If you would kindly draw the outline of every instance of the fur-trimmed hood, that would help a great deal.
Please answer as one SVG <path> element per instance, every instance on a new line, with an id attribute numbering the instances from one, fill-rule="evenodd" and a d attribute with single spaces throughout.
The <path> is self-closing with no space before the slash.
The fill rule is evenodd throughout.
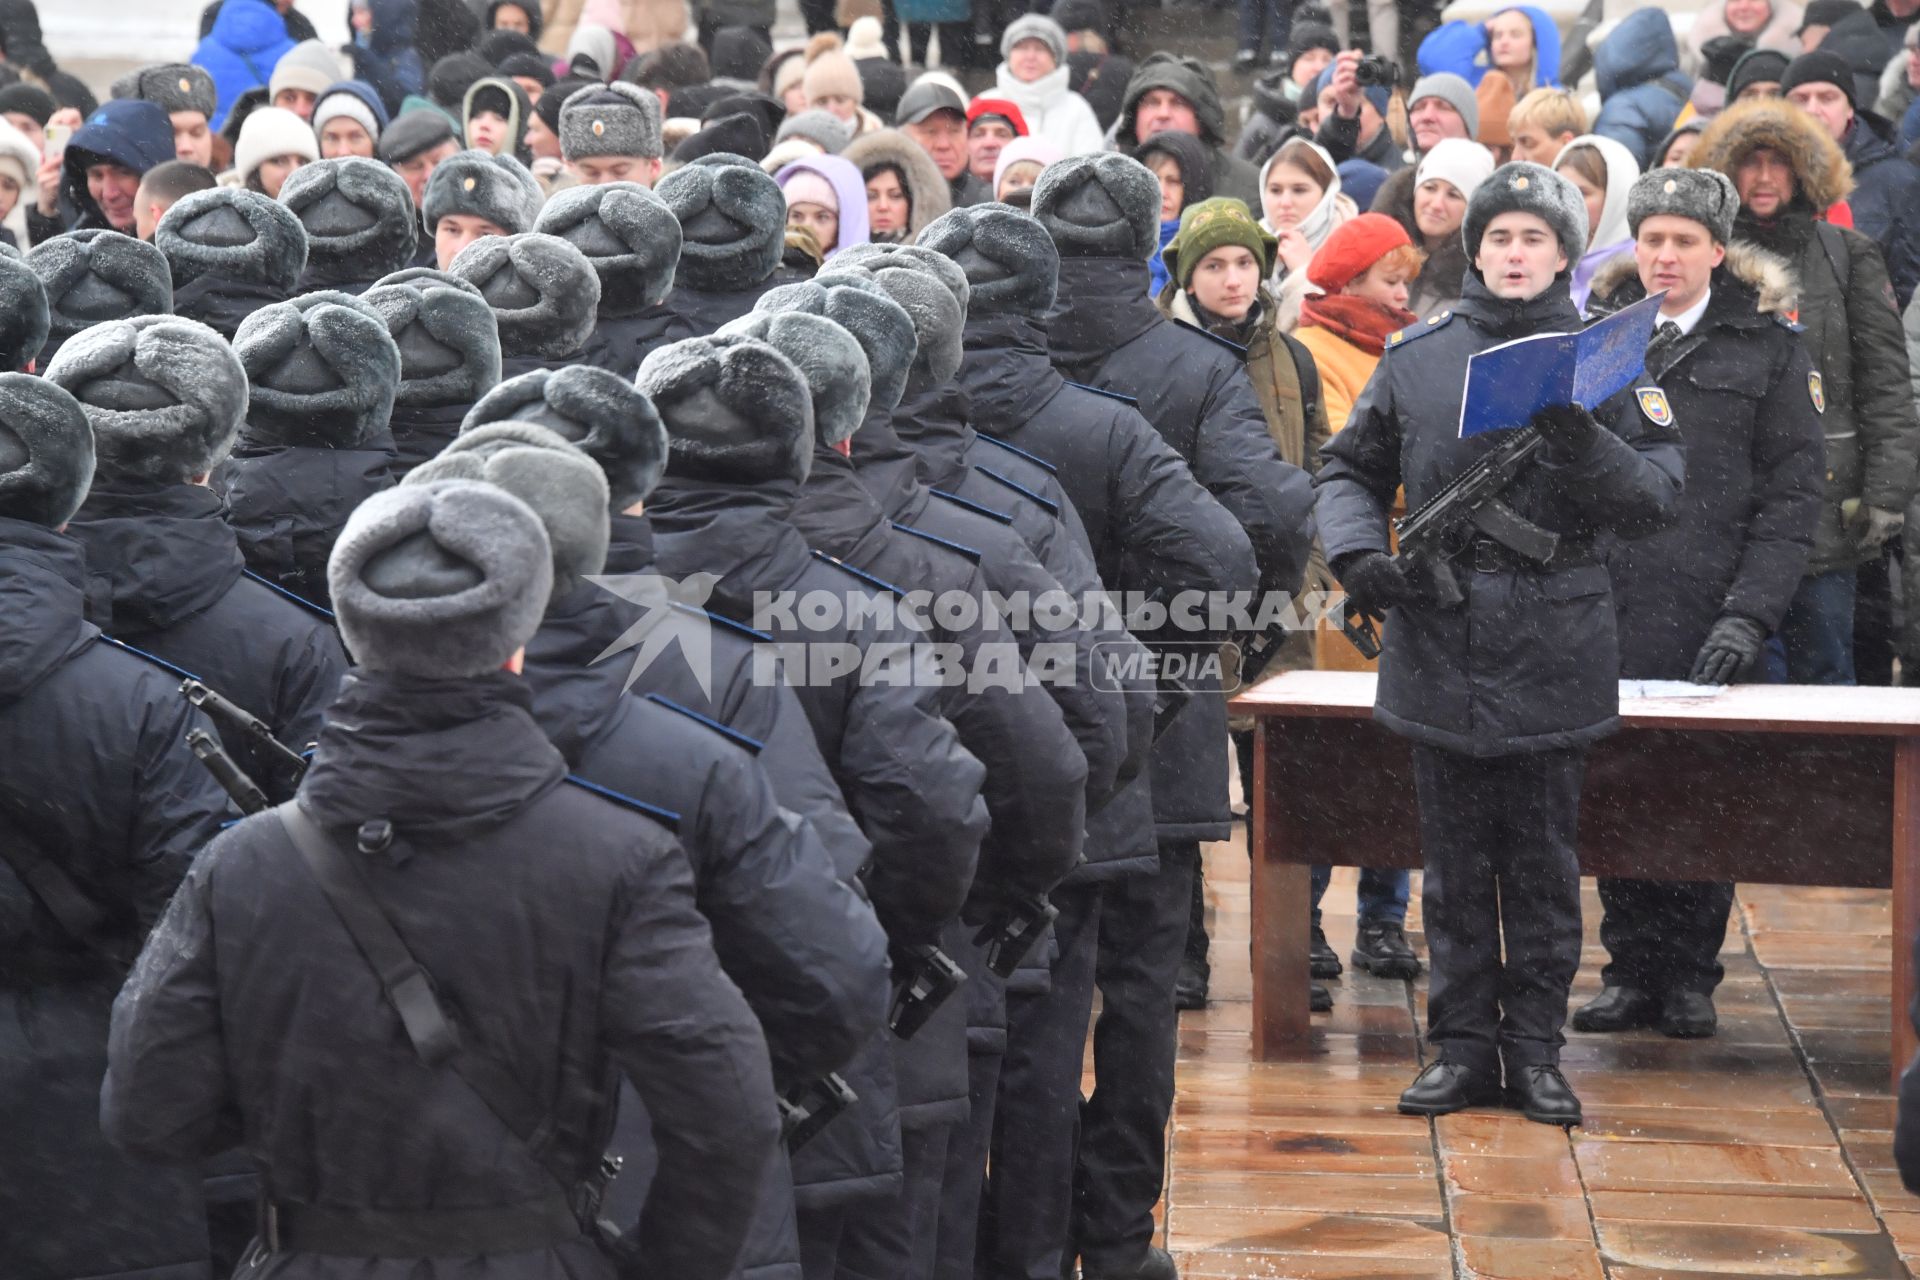
<path id="1" fill-rule="evenodd" d="M 1769 147 L 1785 154 L 1794 170 L 1798 188 L 1815 210 L 1823 210 L 1847 198 L 1855 186 L 1851 167 L 1840 147 L 1813 118 L 1782 98 L 1743 102 L 1727 108 L 1706 127 L 1688 157 L 1689 167 L 1716 169 L 1731 176 L 1745 157 L 1759 147 Z"/>
<path id="2" fill-rule="evenodd" d="M 910 208 L 906 242 L 914 242 L 924 227 L 951 209 L 951 189 L 926 151 L 897 130 L 884 129 L 860 135 L 841 152 L 842 156 L 861 170 L 863 177 L 870 168 L 883 164 L 895 166 L 904 174 Z"/>
<path id="3" fill-rule="evenodd" d="M 1798 308 L 1800 285 L 1789 263 L 1778 256 L 1751 244 L 1736 240 L 1727 245 L 1725 260 L 1718 272 L 1728 273 L 1756 293 L 1760 313 L 1787 316 Z M 1638 268 L 1633 251 L 1628 249 L 1604 262 L 1592 278 L 1592 296 L 1595 303 L 1610 299 L 1628 284 L 1638 285 Z"/>

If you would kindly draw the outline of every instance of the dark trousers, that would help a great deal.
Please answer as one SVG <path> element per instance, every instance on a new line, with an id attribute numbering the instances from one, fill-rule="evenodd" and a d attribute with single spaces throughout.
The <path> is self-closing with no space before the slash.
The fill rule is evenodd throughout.
<path id="1" fill-rule="evenodd" d="M 953 1125 L 945 1124 L 901 1133 L 904 1178 L 900 1195 L 893 1199 L 861 1201 L 826 1211 L 806 1210 L 798 1214 L 802 1270 L 805 1280 L 931 1280 L 947 1146 Z"/>
<path id="2" fill-rule="evenodd" d="M 1854 625 L 1856 594 L 1856 572 L 1852 569 L 1842 569 L 1803 578 L 1777 633 L 1785 653 L 1787 682 L 1798 684 L 1854 685 Z"/>
<path id="3" fill-rule="evenodd" d="M 1270 57 L 1283 53 L 1287 46 L 1292 20 L 1293 0 L 1238 0 L 1238 46 L 1240 50 Z"/>
<path id="4" fill-rule="evenodd" d="M 838 28 L 834 17 L 835 4 L 834 0 L 799 0 L 799 8 L 809 35 Z"/>
<path id="5" fill-rule="evenodd" d="M 1122 879 L 1107 885 L 1101 906 L 1096 978 L 1103 1005 L 1094 1027 L 1095 1090 L 1082 1109 L 1081 1139 L 1074 1191 L 1075 1238 L 1080 1256 L 1095 1268 L 1121 1268 L 1136 1262 L 1153 1239 L 1152 1210 L 1159 1198 L 1164 1180 L 1166 1129 L 1173 1099 L 1177 1025 L 1174 991 L 1190 907 L 1192 877 L 1201 855 L 1196 841 L 1161 845 L 1161 869 L 1155 874 Z"/>
<path id="6" fill-rule="evenodd" d="M 1584 751 L 1563 749 L 1481 759 L 1416 743 L 1413 760 L 1424 863 L 1423 914 L 1431 964 L 1428 1038 L 1442 1057 L 1488 1075 L 1510 1067 L 1557 1062 L 1571 983 L 1579 964 L 1582 937 L 1576 838 Z"/>
<path id="7" fill-rule="evenodd" d="M 969 1118 L 952 1130 L 948 1141 L 933 1274 L 936 1280 L 973 1280 L 983 1188 L 993 1131 L 996 1095 L 1003 1057 L 1001 1053 L 969 1053 Z"/>
<path id="8" fill-rule="evenodd" d="M 1893 549 L 1889 549 L 1856 569 L 1853 647 L 1855 677 L 1858 684 L 1885 687 L 1893 684 L 1893 662 L 1896 640 L 1891 578 L 1896 571 Z M 1891 545 L 1897 547 L 1900 540 L 1896 537 Z"/>
<path id="9" fill-rule="evenodd" d="M 1711 995 L 1725 974 L 1717 958 L 1727 930 L 1735 886 L 1728 882 L 1672 882 L 1603 878 L 1597 884 L 1605 911 L 1600 934 L 1611 958 L 1601 974 L 1605 985 L 1634 987 L 1660 995 L 1676 990 Z"/>
<path id="10" fill-rule="evenodd" d="M 1050 897 L 1060 913 L 1053 926 L 1056 949 L 1047 992 L 1037 994 L 1007 993 L 1008 1046 L 999 1076 L 988 1179 L 982 1203 L 976 1273 L 984 1280 L 1058 1280 L 1069 1241 L 1083 1061 L 1092 1005 L 1103 893 L 1108 885 L 1096 883 L 1059 886 Z"/>

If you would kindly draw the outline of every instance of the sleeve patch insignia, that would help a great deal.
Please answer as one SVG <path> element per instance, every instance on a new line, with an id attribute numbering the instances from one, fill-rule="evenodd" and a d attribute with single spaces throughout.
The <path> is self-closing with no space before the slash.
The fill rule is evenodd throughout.
<path id="1" fill-rule="evenodd" d="M 1673 415 L 1670 406 L 1663 390 L 1656 387 L 1639 389 L 1636 394 L 1640 409 L 1647 418 L 1657 426 L 1665 427 L 1672 425 Z"/>
<path id="2" fill-rule="evenodd" d="M 1818 371 L 1810 371 L 1807 376 L 1808 389 L 1811 401 L 1817 412 L 1823 414 L 1825 409 L 1825 401 L 1822 377 Z"/>

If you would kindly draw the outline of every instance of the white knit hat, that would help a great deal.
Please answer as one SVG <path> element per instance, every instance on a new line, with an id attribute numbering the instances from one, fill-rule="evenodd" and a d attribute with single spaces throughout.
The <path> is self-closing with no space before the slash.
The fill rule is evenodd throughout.
<path id="1" fill-rule="evenodd" d="M 382 131 L 372 111 L 364 100 L 351 90 L 339 90 L 327 94 L 315 105 L 310 126 L 317 137 L 327 123 L 337 117 L 343 116 L 360 124 L 370 139 L 377 143 Z"/>
<path id="2" fill-rule="evenodd" d="M 1442 140 L 1420 160 L 1415 177 L 1416 187 L 1433 178 L 1445 180 L 1457 189 L 1463 199 L 1470 200 L 1476 188 L 1493 173 L 1495 166 L 1493 154 L 1480 143 L 1458 138 L 1448 138 Z"/>
<path id="3" fill-rule="evenodd" d="M 319 158 L 316 134 L 310 125 L 293 112 L 282 108 L 260 107 L 249 114 L 243 123 L 234 148 L 235 168 L 243 182 L 267 160 L 281 155 L 294 154 L 311 163 Z"/>
<path id="4" fill-rule="evenodd" d="M 318 96 L 344 77 L 339 58 L 321 40 L 302 41 L 289 49 L 274 66 L 269 81 L 269 102 L 285 88 L 303 89 Z"/>

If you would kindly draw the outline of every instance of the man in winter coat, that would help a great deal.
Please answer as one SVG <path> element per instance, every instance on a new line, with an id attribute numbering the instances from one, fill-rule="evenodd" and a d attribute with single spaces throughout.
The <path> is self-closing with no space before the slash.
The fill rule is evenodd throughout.
<path id="1" fill-rule="evenodd" d="M 457 151 L 434 166 L 427 181 L 421 207 L 424 227 L 434 246 L 434 266 L 448 272 L 455 257 L 470 244 L 483 237 L 516 235 L 532 230 L 544 197 L 538 182 L 525 166 L 511 156 L 494 156 L 480 150 Z"/>
<path id="2" fill-rule="evenodd" d="M 1391 174 L 1411 166 L 1386 124 L 1392 95 L 1388 85 L 1360 85 L 1356 73 L 1361 57 L 1356 50 L 1340 54 L 1314 81 L 1308 106 L 1318 103 L 1322 110 L 1321 123 L 1313 138 L 1338 165 L 1355 158 L 1375 165 Z M 1477 129 L 1478 105 L 1470 86 L 1458 76 L 1443 72 L 1422 76 L 1408 101 L 1410 141 L 1416 151 L 1425 151 L 1441 136 L 1473 137 Z M 1422 131 L 1431 134 L 1425 148 L 1421 146 L 1418 133 L 1412 131 L 1411 113 L 1414 101 L 1430 104 L 1422 110 Z"/>
<path id="3" fill-rule="evenodd" d="M 1897 150 L 1893 124 L 1872 112 L 1856 108 L 1852 78 L 1842 60 L 1828 51 L 1818 50 L 1790 62 L 1781 83 L 1784 96 L 1814 117 L 1843 151 L 1852 171 L 1854 187 L 1847 199 L 1853 218 L 1853 228 L 1880 246 L 1898 305 L 1904 309 L 1920 282 L 1920 170 Z"/>
<path id="4" fill-rule="evenodd" d="M 399 352 L 382 315 L 359 297 L 322 290 L 257 311 L 243 323 L 232 344 L 250 380 L 246 419 L 232 453 L 216 472 L 213 485 L 227 498 L 228 514 L 252 573 L 296 597 L 328 608 L 326 565 L 335 541 L 355 507 L 391 485 L 396 452 L 389 424 L 402 367 Z"/>
<path id="5" fill-rule="evenodd" d="M 626 1239 L 650 1271 L 717 1278 L 728 1274 L 779 1131 L 763 1039 L 745 1002 L 723 973 L 694 900 L 686 857 L 651 819 L 565 780 L 566 764 L 530 714 L 528 689 L 514 673 L 552 587 L 551 548 L 537 516 L 492 485 L 455 481 L 389 491 L 357 510 L 330 566 L 330 586 L 358 669 L 341 693 L 294 802 L 227 831 L 196 862 L 115 1012 L 101 1118 L 112 1140 L 151 1159 L 189 1159 L 242 1140 L 269 1175 L 260 1248 L 293 1274 L 318 1274 L 346 1254 L 375 1275 L 616 1275 L 594 1229 L 590 1183 L 612 1122 L 611 1087 L 623 1071 L 648 1107 L 660 1160 L 645 1215 Z M 342 899 L 378 916 L 429 977 L 424 1001 L 385 992 Z M 350 861 L 344 885 L 324 872 L 313 844 Z M 441 1047 L 451 1019 L 463 1024 L 451 1050 Z M 288 1043 L 310 1046 L 289 1069 Z M 464 1010 L 486 1008 L 485 1032 Z"/>
<path id="6" fill-rule="evenodd" d="M 994 199 L 989 184 L 971 172 L 967 138 L 967 102 L 939 77 L 922 76 L 901 96 L 895 115 L 895 126 L 926 153 L 948 184 L 951 207 L 966 207 Z"/>
<path id="7" fill-rule="evenodd" d="M 1184 462 L 1125 399 L 1066 382 L 1048 360 L 1043 322 L 1055 303 L 1060 256 L 1042 225 L 1027 215 L 999 207 L 954 211 L 928 228 L 919 243 L 961 263 L 971 286 L 959 383 L 970 397 L 981 430 L 1052 463 L 1086 530 L 1101 580 L 1112 592 L 1217 591 L 1255 578 L 1251 549 L 1237 521 L 1196 481 Z M 993 1274 L 1052 1274 L 1070 1235 L 1074 1142 L 1082 1061 L 1094 987 L 1094 956 L 1104 885 L 1159 872 L 1147 771 L 1096 816 L 1088 829 L 1087 862 L 1054 892 L 1057 956 L 1045 991 L 1008 994 L 1008 1048 L 998 1099 L 982 1246 Z"/>
<path id="8" fill-rule="evenodd" d="M 694 335 L 690 326 L 673 311 L 667 300 L 682 249 L 682 232 L 671 208 L 654 192 L 635 182 L 570 187 L 554 194 L 542 209 L 535 230 L 567 241 L 584 253 L 599 279 L 600 293 L 595 325 L 580 359 L 631 380 L 646 355 L 656 348 Z"/>
<path id="9" fill-rule="evenodd" d="M 663 149 L 659 96 L 650 90 L 623 81 L 606 86 L 578 90 L 564 101 L 558 118 L 561 153 L 567 168 L 584 186 L 627 181 L 650 189 L 661 174 Z"/>
<path id="10" fill-rule="evenodd" d="M 1331 567 L 1353 602 L 1370 611 L 1390 610 L 1374 717 L 1412 742 L 1426 878 L 1424 909 L 1432 972 L 1428 1038 L 1439 1054 L 1400 1097 L 1404 1114 L 1438 1115 L 1502 1100 L 1542 1124 L 1578 1124 L 1581 1105 L 1557 1067 L 1569 987 L 1579 962 L 1581 927 L 1575 832 L 1586 745 L 1617 727 L 1617 656 L 1605 554 L 1611 538 L 1650 534 L 1671 521 L 1682 489 L 1683 454 L 1661 390 L 1647 383 L 1594 408 L 1566 404 L 1541 410 L 1530 424 L 1543 438 L 1538 457 L 1503 494 L 1519 515 L 1559 536 L 1550 565 L 1539 565 L 1492 538 L 1476 538 L 1450 567 L 1466 600 L 1449 608 L 1415 587 L 1389 553 L 1387 514 L 1401 485 L 1415 509 L 1506 435 L 1458 438 L 1467 361 L 1474 353 L 1529 334 L 1579 327 L 1566 282 L 1585 246 L 1587 215 L 1578 189 L 1540 165 L 1506 164 L 1473 193 L 1462 231 L 1473 268 L 1451 317 L 1391 343 L 1343 429 L 1326 448 L 1318 476 L 1320 528 Z"/>
<path id="11" fill-rule="evenodd" d="M 293 295 L 309 254 L 305 228 L 285 204 L 244 188 L 218 187 L 182 198 L 161 218 L 153 241 L 167 259 L 174 289 L 173 313 L 206 325 L 230 341 L 244 320 L 262 307 L 283 302 Z"/>
<path id="12" fill-rule="evenodd" d="M 0 1184 L 0 1249 L 12 1276 L 45 1280 L 74 1276 L 206 1273 L 208 1250 L 199 1172 L 163 1169 L 122 1155 L 101 1134 L 98 1105 L 111 1003 L 140 944 L 200 848 L 217 834 L 226 799 L 184 745 L 187 732 L 209 726 L 178 692 L 178 677 L 160 665 L 112 645 L 83 616 L 88 577 L 80 546 L 60 531 L 84 498 L 94 470 L 94 439 L 82 410 L 67 392 L 43 379 L 8 373 L 0 382 L 0 559 L 8 585 L 0 613 L 0 740 L 9 762 L 0 790 L 0 1048 L 0 1120 L 9 1136 Z"/>
<path id="13" fill-rule="evenodd" d="M 328 620 L 246 574 L 238 540 L 207 480 L 227 456 L 242 422 L 248 401 L 246 372 L 228 344 L 205 326 L 164 315 L 100 323 L 67 343 L 44 375 L 79 398 L 95 434 L 99 466 L 91 492 L 69 528 L 85 550 L 89 577 L 89 619 L 108 634 L 204 681 L 267 723 L 276 738 L 298 751 L 318 735 L 322 711 L 334 695 L 346 663 Z M 249 742 L 228 743 L 239 762 L 267 787 L 274 775 L 264 754 Z"/>
<path id="14" fill-rule="evenodd" d="M 1116 149 L 1129 153 L 1153 135 L 1169 129 L 1198 136 L 1213 153 L 1214 193 L 1241 199 L 1252 207 L 1260 205 L 1258 168 L 1228 151 L 1226 143 L 1227 130 L 1217 85 L 1206 65 L 1197 59 L 1159 51 L 1140 62 L 1127 85 L 1122 111 L 1113 136 Z"/>
<path id="15" fill-rule="evenodd" d="M 306 267 L 296 287 L 299 293 L 325 289 L 360 295 L 382 278 L 407 267 L 416 256 L 420 217 L 405 182 L 387 166 L 362 157 L 344 157 L 305 164 L 288 176 L 278 199 L 300 219 L 307 234 L 308 253 Z"/>
<path id="16" fill-rule="evenodd" d="M 623 664 L 594 662 L 604 647 L 594 617 L 622 602 L 589 579 L 605 566 L 610 484 L 596 463 L 549 429 L 516 421 L 476 426 L 410 479 L 415 484 L 446 478 L 484 479 L 525 500 L 545 524 L 554 553 L 555 586 L 521 673 L 533 692 L 534 715 L 577 777 L 680 816 L 676 831 L 693 867 L 696 904 L 709 922 L 722 966 L 742 991 L 767 1037 L 775 1084 L 783 1093 L 799 1090 L 845 1065 L 861 1044 L 884 1029 L 889 990 L 885 935 L 858 888 L 840 878 L 833 858 L 806 819 L 780 810 L 758 756 L 764 747 L 658 695 L 626 694 Z M 798 1264 L 791 1172 L 784 1152 L 768 1164 L 762 1200 L 739 1264 L 743 1272 Z M 638 1171 L 653 1166 L 647 1114 L 637 1095 L 625 1089 L 612 1150 Z M 665 462 L 665 433 L 655 418 L 637 436 L 622 489 L 650 487 Z M 614 1219 L 618 1221 L 647 1188 L 615 1186 Z"/>
<path id="17" fill-rule="evenodd" d="M 1790 682 L 1853 684 L 1853 625 L 1857 566 L 1879 559 L 1887 542 L 1899 532 L 1913 487 L 1920 436 L 1901 327 L 1882 255 L 1865 235 L 1820 221 L 1820 213 L 1850 193 L 1849 169 L 1839 147 L 1817 121 L 1789 102 L 1774 100 L 1735 104 L 1710 123 L 1689 157 L 1690 167 L 1715 169 L 1731 177 L 1741 198 L 1735 235 L 1788 261 L 1799 283 L 1797 320 L 1818 381 L 1815 399 L 1825 433 L 1825 491 L 1811 562 L 1780 628 Z"/>
<path id="18" fill-rule="evenodd" d="M 174 132 L 176 158 L 211 169 L 213 165 L 213 133 L 209 123 L 216 111 L 216 88 L 206 69 L 183 63 L 163 63 L 147 66 L 114 82 L 110 91 L 113 99 L 142 99 L 153 102 L 167 112 Z"/>
<path id="19" fill-rule="evenodd" d="M 1688 104 L 1693 81 L 1679 68 L 1679 53 L 1670 16 L 1664 10 L 1643 7 L 1628 14 L 1594 51 L 1594 70 L 1602 104 L 1591 131 L 1627 146 L 1643 170 L 1660 163 L 1653 150 L 1672 128 L 1682 109 Z"/>
<path id="20" fill-rule="evenodd" d="M 26 262 L 44 285 L 49 311 L 48 336 L 35 367 L 43 371 L 65 342 L 85 329 L 104 320 L 171 314 L 173 305 L 170 269 L 163 254 L 150 244 L 110 231 L 99 229 L 66 234 L 35 246 L 26 254 Z"/>
<path id="21" fill-rule="evenodd" d="M 70 230 L 105 228 L 133 235 L 136 229 L 135 198 L 141 177 L 149 170 L 175 157 L 173 127 L 166 112 L 159 105 L 139 99 L 122 99 L 101 105 L 71 137 L 64 153 L 61 194 L 78 216 L 69 229 L 58 204 L 48 204 L 44 193 L 28 214 L 28 237 L 36 245 Z"/>
<path id="22" fill-rule="evenodd" d="M 468 411 L 500 381 L 501 361 L 497 319 L 476 285 L 462 279 L 427 268 L 410 268 L 379 281 L 362 298 L 384 321 L 400 355 L 400 373 L 388 426 L 396 451 L 391 468 L 397 480 L 439 452 L 455 438 Z"/>
<path id="23" fill-rule="evenodd" d="M 1640 177 L 1629 192 L 1628 217 L 1636 248 L 1599 268 L 1589 312 L 1608 313 L 1666 289 L 1647 373 L 1659 380 L 1687 437 L 1687 484 L 1672 528 L 1614 549 L 1607 562 L 1614 589 L 1622 678 L 1736 683 L 1757 673 L 1767 637 L 1778 627 L 1805 571 L 1820 506 L 1824 449 L 1811 363 L 1786 315 L 1793 287 L 1785 262 L 1731 238 L 1740 199 L 1730 179 L 1714 170 L 1658 169 Z M 1710 1036 L 1717 1029 L 1711 994 L 1723 975 L 1718 959 L 1733 898 L 1733 885 L 1601 878 L 1602 938 L 1611 955 L 1601 995 L 1573 1015 L 1576 1031 L 1614 1031 L 1649 1025 L 1680 1038 Z"/>
<path id="24" fill-rule="evenodd" d="M 773 178 L 743 157 L 716 152 L 683 166 L 659 181 L 658 192 L 681 225 L 682 243 L 668 304 L 696 335 L 710 334 L 729 321 L 747 313 L 764 291 L 783 281 L 777 278 L 785 242 L 786 207 L 784 194 Z"/>
<path id="25" fill-rule="evenodd" d="M 1034 213 L 1060 251 L 1059 302 L 1046 324 L 1053 360 L 1064 377 L 1138 400 L 1140 411 L 1243 527 L 1257 559 L 1258 577 L 1237 576 L 1221 590 L 1297 590 L 1311 539 L 1311 482 L 1277 456 L 1237 348 L 1163 319 L 1146 295 L 1146 259 L 1158 246 L 1159 188 L 1143 165 L 1121 156 L 1071 158 L 1046 170 L 1034 191 Z M 1096 1091 L 1083 1116 L 1076 1199 L 1080 1210 L 1078 1248 L 1088 1275 L 1170 1274 L 1171 1260 L 1151 1246 L 1151 1210 L 1162 1186 L 1164 1129 L 1171 1101 L 1175 1026 L 1172 1000 L 1201 840 L 1223 839 L 1227 832 L 1225 708 L 1217 680 L 1201 677 L 1154 748 L 1152 791 L 1162 867 L 1156 875 L 1126 878 L 1108 887 L 1099 911 L 1099 974 L 1104 1003 L 1096 1039 Z M 1164 640 L 1189 643 L 1209 637 L 1167 634 Z"/>
<path id="26" fill-rule="evenodd" d="M 583 253 L 568 241 L 535 231 L 502 237 L 486 236 L 469 245 L 448 265 L 447 273 L 475 284 L 496 314 L 502 357 L 502 378 L 511 378 L 536 369 L 558 369 L 578 361 L 593 332 L 600 298 L 600 279 Z"/>

